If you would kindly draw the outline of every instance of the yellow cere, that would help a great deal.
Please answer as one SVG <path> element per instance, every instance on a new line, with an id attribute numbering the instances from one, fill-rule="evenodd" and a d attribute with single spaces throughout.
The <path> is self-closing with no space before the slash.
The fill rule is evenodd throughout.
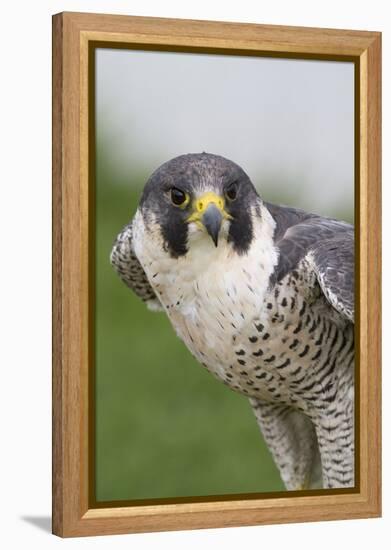
<path id="1" fill-rule="evenodd" d="M 200 221 L 201 217 L 204 213 L 210 204 L 214 204 L 221 212 L 224 219 L 230 219 L 232 218 L 226 211 L 224 207 L 225 205 L 225 201 L 223 197 L 212 192 L 208 192 L 194 200 L 193 205 L 193 212 L 187 220 L 189 222 L 194 222 Z"/>

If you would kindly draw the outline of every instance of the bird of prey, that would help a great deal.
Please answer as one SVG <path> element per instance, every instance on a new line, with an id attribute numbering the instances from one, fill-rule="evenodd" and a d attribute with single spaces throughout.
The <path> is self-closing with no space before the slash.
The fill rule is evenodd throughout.
<path id="1" fill-rule="evenodd" d="M 293 208 L 275 205 L 262 200 L 246 173 L 239 165 L 223 157 L 207 153 L 182 155 L 166 162 L 153 173 L 146 184 L 136 214 L 118 235 L 111 252 L 111 263 L 123 281 L 152 308 L 164 310 L 178 336 L 201 364 L 226 385 L 248 398 L 264 438 L 288 490 L 352 487 L 354 482 L 354 230 L 350 224 Z"/>

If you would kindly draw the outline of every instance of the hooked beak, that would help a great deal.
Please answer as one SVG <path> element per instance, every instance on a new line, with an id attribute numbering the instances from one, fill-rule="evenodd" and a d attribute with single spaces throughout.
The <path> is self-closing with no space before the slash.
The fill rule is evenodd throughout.
<path id="1" fill-rule="evenodd" d="M 212 192 L 208 192 L 195 200 L 193 204 L 193 212 L 187 220 L 188 223 L 192 222 L 196 222 L 200 227 L 204 227 L 212 239 L 216 247 L 218 246 L 218 238 L 223 219 L 232 219 L 225 209 L 225 201 L 223 197 Z"/>
<path id="2" fill-rule="evenodd" d="M 222 222 L 222 214 L 218 208 L 214 204 L 210 204 L 207 208 L 205 212 L 202 217 L 202 222 L 205 228 L 212 239 L 216 247 L 218 246 L 218 237 L 220 230 Z"/>

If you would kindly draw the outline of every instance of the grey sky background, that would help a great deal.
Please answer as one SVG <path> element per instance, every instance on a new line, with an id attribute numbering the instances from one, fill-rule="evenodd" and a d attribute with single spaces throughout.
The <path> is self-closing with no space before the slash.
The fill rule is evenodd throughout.
<path id="1" fill-rule="evenodd" d="M 280 201 L 327 215 L 344 210 L 352 216 L 354 191 L 354 68 L 352 63 L 157 52 L 99 49 L 96 55 L 96 98 L 98 143 L 103 143 L 110 161 L 121 181 L 132 183 L 133 175 L 143 173 L 148 175 L 163 162 L 182 153 L 206 151 L 222 155 L 241 165 L 265 199 L 279 197 Z"/>

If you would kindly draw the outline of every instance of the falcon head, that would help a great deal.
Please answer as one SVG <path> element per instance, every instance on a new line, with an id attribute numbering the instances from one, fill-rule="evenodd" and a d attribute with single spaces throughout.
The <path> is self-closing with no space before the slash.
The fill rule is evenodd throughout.
<path id="1" fill-rule="evenodd" d="M 237 253 L 242 254 L 248 250 L 254 237 L 253 222 L 254 215 L 260 213 L 260 199 L 250 179 L 240 166 L 223 157 L 207 153 L 180 155 L 160 166 L 147 181 L 140 203 L 140 211 L 144 219 L 146 231 L 158 231 L 163 241 L 165 249 L 173 259 L 186 255 L 190 247 L 200 243 L 213 248 L 229 242 Z"/>

